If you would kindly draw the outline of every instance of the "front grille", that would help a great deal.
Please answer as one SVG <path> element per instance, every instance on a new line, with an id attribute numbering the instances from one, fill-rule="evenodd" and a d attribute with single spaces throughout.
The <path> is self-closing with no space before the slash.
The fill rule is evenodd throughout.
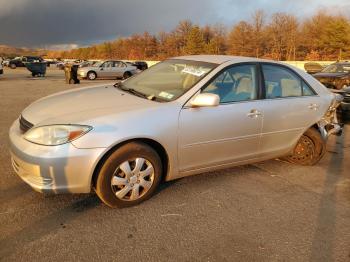
<path id="1" fill-rule="evenodd" d="M 28 131 L 29 129 L 33 127 L 33 124 L 28 121 L 25 119 L 24 119 L 22 115 L 21 115 L 19 119 L 20 126 L 20 130 L 24 133 Z"/>

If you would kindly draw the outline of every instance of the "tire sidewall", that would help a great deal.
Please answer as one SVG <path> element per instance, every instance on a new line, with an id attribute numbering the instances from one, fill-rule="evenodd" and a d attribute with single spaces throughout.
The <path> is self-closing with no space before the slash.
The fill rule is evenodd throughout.
<path id="1" fill-rule="evenodd" d="M 128 71 L 123 74 L 123 79 L 127 79 L 131 77 L 133 75 Z"/>
<path id="2" fill-rule="evenodd" d="M 131 143 L 123 146 L 111 153 L 102 166 L 99 172 L 96 183 L 96 187 L 95 189 L 97 194 L 104 203 L 111 207 L 126 207 L 136 205 L 146 200 L 151 197 L 157 188 L 161 180 L 162 174 L 162 164 L 160 158 L 156 152 L 156 151 L 147 145 L 142 143 Z M 122 163 L 128 160 L 132 159 L 137 157 L 141 157 L 149 161 L 152 165 L 154 169 L 154 180 L 152 185 L 150 189 L 140 198 L 136 200 L 132 201 L 123 201 L 116 197 L 112 189 L 111 185 L 111 181 L 114 173 L 118 166 Z"/>

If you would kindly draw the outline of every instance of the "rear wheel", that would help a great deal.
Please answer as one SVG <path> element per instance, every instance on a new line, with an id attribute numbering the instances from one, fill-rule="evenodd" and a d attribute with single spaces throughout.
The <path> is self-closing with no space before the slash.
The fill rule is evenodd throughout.
<path id="1" fill-rule="evenodd" d="M 326 144 L 320 133 L 314 128 L 310 128 L 302 135 L 293 151 L 292 155 L 286 157 L 285 159 L 290 162 L 302 165 L 313 165 L 320 161 L 324 155 L 326 151 Z"/>
<path id="2" fill-rule="evenodd" d="M 127 73 L 126 71 L 123 75 L 123 79 L 127 79 L 133 75 L 131 73 L 127 71 Z"/>
<path id="3" fill-rule="evenodd" d="M 162 174 L 162 164 L 159 156 L 154 149 L 145 144 L 133 142 L 119 148 L 111 154 L 104 163 L 99 172 L 95 187 L 96 192 L 100 199 L 107 205 L 111 207 L 126 207 L 138 204 L 151 197 L 160 182 Z"/>

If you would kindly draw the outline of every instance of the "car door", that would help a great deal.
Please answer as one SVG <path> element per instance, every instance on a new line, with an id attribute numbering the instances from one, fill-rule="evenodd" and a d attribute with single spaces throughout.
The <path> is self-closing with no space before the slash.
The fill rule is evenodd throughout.
<path id="1" fill-rule="evenodd" d="M 115 64 L 116 68 L 115 66 L 115 71 L 116 77 L 121 78 L 123 77 L 124 73 L 126 70 L 127 66 L 124 62 L 120 61 L 116 61 Z"/>
<path id="2" fill-rule="evenodd" d="M 107 61 L 105 62 L 100 66 L 98 76 L 102 78 L 110 78 L 112 74 L 112 68 L 114 64 L 114 62 L 112 61 Z"/>
<path id="3" fill-rule="evenodd" d="M 256 158 L 258 149 L 262 125 L 261 102 L 258 98 L 259 80 L 257 68 L 255 64 L 242 64 L 231 66 L 220 72 L 217 76 L 204 87 L 201 92 L 218 94 L 220 98 L 220 105 L 215 107 L 209 107 L 195 108 L 185 107 L 181 110 L 179 118 L 179 156 L 180 172 L 189 172 L 194 170 L 229 164 Z"/>
<path id="4" fill-rule="evenodd" d="M 305 130 L 317 122 L 320 116 L 319 107 L 320 99 L 312 88 L 295 72 L 289 68 L 281 65 L 262 63 L 262 70 L 264 81 L 265 98 L 262 104 L 263 108 L 262 110 L 264 115 L 260 150 L 264 158 L 279 156 L 288 152 L 292 149 Z"/>

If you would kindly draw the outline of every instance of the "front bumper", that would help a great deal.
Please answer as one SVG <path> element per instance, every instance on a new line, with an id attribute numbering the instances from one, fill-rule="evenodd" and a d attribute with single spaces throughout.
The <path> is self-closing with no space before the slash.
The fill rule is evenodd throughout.
<path id="1" fill-rule="evenodd" d="M 11 127 L 9 133 L 10 139 L 11 159 L 13 168 L 20 177 L 36 191 L 44 193 L 88 193 L 91 189 L 91 180 L 93 171 L 100 157 L 103 153 L 105 148 L 79 149 L 70 143 L 57 146 L 45 146 L 34 144 L 25 140 L 19 128 L 18 120 L 16 120 Z"/>

